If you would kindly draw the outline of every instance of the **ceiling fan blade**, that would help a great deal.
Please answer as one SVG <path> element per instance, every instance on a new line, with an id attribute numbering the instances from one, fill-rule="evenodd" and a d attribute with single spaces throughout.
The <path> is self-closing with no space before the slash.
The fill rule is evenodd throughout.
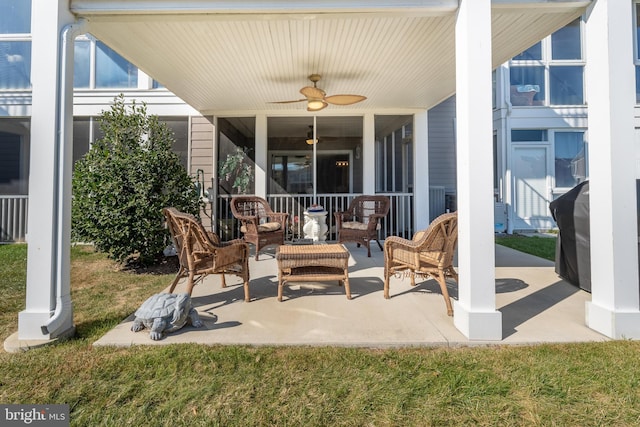
<path id="1" fill-rule="evenodd" d="M 294 103 L 305 101 L 307 101 L 307 99 L 301 99 L 297 100 L 281 101 L 272 101 L 267 103 L 283 104 Z"/>
<path id="2" fill-rule="evenodd" d="M 324 98 L 325 101 L 331 104 L 338 105 L 349 105 L 357 103 L 367 99 L 365 96 L 358 95 L 344 94 L 339 95 L 334 95 Z"/>
<path id="3" fill-rule="evenodd" d="M 301 88 L 300 93 L 302 94 L 308 98 L 320 99 L 324 98 L 326 94 L 323 90 L 316 87 L 308 86 Z"/>
<path id="4" fill-rule="evenodd" d="M 311 111 L 319 111 L 327 107 L 328 106 L 327 102 L 324 101 L 324 100 L 320 102 L 322 102 L 322 106 L 318 108 L 311 108 L 308 104 L 307 111 L 313 112 Z"/>

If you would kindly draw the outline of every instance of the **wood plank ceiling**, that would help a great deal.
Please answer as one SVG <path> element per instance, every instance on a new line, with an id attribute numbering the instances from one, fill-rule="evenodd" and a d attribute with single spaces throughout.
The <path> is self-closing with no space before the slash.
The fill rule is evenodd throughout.
<path id="1" fill-rule="evenodd" d="M 127 9 L 132 2 L 106 2 L 111 6 L 106 9 L 89 0 L 72 0 L 71 8 L 77 16 L 87 19 L 90 32 L 202 113 L 209 114 L 255 111 L 289 112 L 306 110 L 306 103 L 274 104 L 269 102 L 302 99 L 299 89 L 312 83 L 306 78 L 315 72 L 323 76 L 318 85 L 328 94 L 359 94 L 367 97 L 366 101 L 350 106 L 329 106 L 320 114 L 332 114 L 357 111 L 392 111 L 430 108 L 455 93 L 455 22 L 457 1 L 426 2 L 439 6 L 403 12 L 400 7 L 391 12 L 350 13 L 314 13 L 292 10 L 281 13 L 190 13 L 169 8 L 155 12 Z M 492 11 L 493 27 L 493 63 L 495 67 L 584 13 L 589 1 L 550 0 L 495 0 Z"/>

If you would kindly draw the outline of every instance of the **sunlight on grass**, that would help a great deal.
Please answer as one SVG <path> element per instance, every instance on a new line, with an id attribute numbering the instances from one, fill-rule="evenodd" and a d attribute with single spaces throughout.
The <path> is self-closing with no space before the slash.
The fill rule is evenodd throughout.
<path id="1" fill-rule="evenodd" d="M 153 275 L 121 271 L 115 263 L 83 246 L 72 250 L 72 289 L 78 334 L 75 338 L 20 354 L 0 353 L 0 401 L 15 403 L 69 403 L 72 426 L 106 425 L 213 426 L 265 426 L 282 425 L 303 426 L 498 425 L 514 426 L 529 425 L 637 425 L 640 415 L 640 343 L 633 340 L 578 344 L 544 344 L 539 346 L 442 348 L 371 349 L 334 347 L 274 347 L 179 345 L 92 348 L 92 342 L 133 312 L 148 295 L 160 291 L 172 280 L 173 274 Z M 0 246 L 0 263 L 5 279 L 0 285 L 4 295 L 0 329 L 3 339 L 15 330 L 17 313 L 24 305 L 26 245 Z"/>
<path id="2" fill-rule="evenodd" d="M 516 250 L 540 257 L 548 260 L 555 261 L 555 257 L 556 237 L 550 237 L 527 236 L 517 235 L 510 235 L 508 236 L 500 236 L 495 239 L 496 243 Z"/>

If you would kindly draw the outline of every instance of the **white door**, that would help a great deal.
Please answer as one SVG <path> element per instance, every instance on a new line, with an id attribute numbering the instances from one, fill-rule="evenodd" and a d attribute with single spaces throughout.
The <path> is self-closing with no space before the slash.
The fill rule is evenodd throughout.
<path id="1" fill-rule="evenodd" d="M 547 146 L 514 146 L 512 152 L 513 198 L 514 202 L 513 211 L 513 229 L 517 230 L 538 229 L 547 229 L 553 226 L 548 206 L 549 198 Z"/>

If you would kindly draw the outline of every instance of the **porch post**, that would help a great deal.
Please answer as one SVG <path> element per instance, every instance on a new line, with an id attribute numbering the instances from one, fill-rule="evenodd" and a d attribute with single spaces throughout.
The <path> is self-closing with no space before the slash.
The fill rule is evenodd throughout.
<path id="1" fill-rule="evenodd" d="M 256 118 L 255 145 L 255 195 L 266 198 L 267 191 L 267 176 L 268 154 L 267 123 L 267 117 L 263 114 L 258 114 Z"/>
<path id="2" fill-rule="evenodd" d="M 363 122 L 363 147 L 362 151 L 363 167 L 363 194 L 375 194 L 376 185 L 375 172 L 375 118 L 373 114 L 368 113 L 364 115 Z"/>
<path id="3" fill-rule="evenodd" d="M 587 13 L 586 26 L 586 45 L 588 61 L 586 72 L 586 91 L 588 96 L 589 114 L 588 126 L 589 138 L 591 284 L 592 300 L 586 303 L 586 322 L 589 327 L 611 338 L 640 338 L 639 284 L 634 126 L 634 83 L 635 79 L 633 61 L 632 2 L 615 0 L 597 0 Z"/>
<path id="4" fill-rule="evenodd" d="M 409 166 L 414 168 L 414 184 L 413 188 L 414 200 L 414 226 L 416 231 L 426 229 L 429 224 L 430 215 L 429 192 L 429 177 L 428 168 L 423 165 L 429 165 L 428 148 L 428 112 L 425 111 L 414 115 L 414 164 Z"/>
<path id="5" fill-rule="evenodd" d="M 66 63 L 66 74 L 62 75 L 63 65 L 61 59 L 61 32 L 64 26 L 74 21 L 66 0 L 32 0 L 32 48 L 31 59 L 32 101 L 29 193 L 27 275 L 26 286 L 26 308 L 18 315 L 18 339 L 23 347 L 46 342 L 57 337 L 73 333 L 73 320 L 70 295 L 70 261 L 71 151 L 72 103 L 73 49 Z M 58 136 L 66 125 L 69 137 L 60 141 Z M 63 92 L 63 79 L 67 84 L 67 90 Z M 58 320 L 51 323 L 52 315 Z M 60 99 L 67 99 L 63 106 Z"/>
<path id="6" fill-rule="evenodd" d="M 456 80 L 458 223 L 459 245 L 458 253 L 459 273 L 459 298 L 454 303 L 454 325 L 470 340 L 502 340 L 502 314 L 495 309 L 495 276 L 493 182 L 492 104 L 491 57 L 491 0 L 461 0 L 458 12 L 456 26 Z"/>

